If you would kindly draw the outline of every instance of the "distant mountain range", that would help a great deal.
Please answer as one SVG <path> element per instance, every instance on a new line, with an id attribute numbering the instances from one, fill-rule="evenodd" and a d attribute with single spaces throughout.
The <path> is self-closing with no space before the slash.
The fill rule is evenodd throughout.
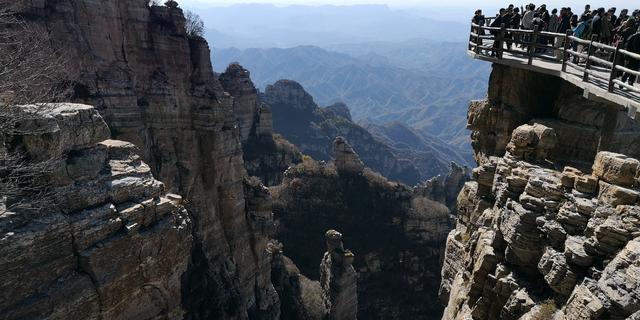
<path id="1" fill-rule="evenodd" d="M 290 79 L 301 83 L 322 106 L 344 101 L 349 106 L 355 122 L 370 123 L 382 125 L 388 122 L 398 121 L 429 136 L 436 137 L 462 152 L 470 154 L 469 137 L 466 127 L 466 110 L 470 100 L 486 96 L 486 86 L 490 65 L 479 64 L 465 56 L 465 47 L 458 43 L 444 43 L 415 40 L 396 44 L 386 43 L 352 44 L 332 46 L 333 52 L 313 46 L 302 46 L 285 49 L 274 48 L 266 49 L 216 49 L 213 54 L 216 70 L 224 69 L 230 62 L 238 62 L 251 71 L 251 77 L 260 89 L 280 79 Z"/>
<path id="2" fill-rule="evenodd" d="M 213 46 L 220 48 L 227 47 L 250 48 L 281 47 L 290 47 L 303 44 L 308 45 L 325 46 L 343 43 L 358 43 L 376 41 L 402 41 L 414 38 L 422 38 L 435 40 L 462 41 L 467 37 L 468 27 L 466 23 L 440 21 L 426 17 L 420 13 L 403 10 L 393 10 L 385 5 L 321 6 L 309 6 L 295 5 L 282 7 L 266 4 L 239 4 L 234 6 L 198 8 L 197 11 L 206 23 L 208 39 Z"/>
<path id="3" fill-rule="evenodd" d="M 451 150 L 444 142 L 424 136 L 399 123 L 389 124 L 385 126 L 370 125 L 367 129 L 352 122 L 348 107 L 340 103 L 322 108 L 317 105 L 311 95 L 297 82 L 288 80 L 280 80 L 266 88 L 265 92 L 260 95 L 260 101 L 271 106 L 274 131 L 295 145 L 305 154 L 317 160 L 331 161 L 333 154 L 332 150 L 334 139 L 339 136 L 345 137 L 351 144 L 366 166 L 380 173 L 391 180 L 402 182 L 409 185 L 419 184 L 437 175 L 446 175 L 451 167 L 451 161 L 466 164 L 467 160 L 455 150 Z"/>
<path id="4" fill-rule="evenodd" d="M 469 100 L 485 98 L 490 66 L 467 57 L 468 26 L 462 14 L 439 17 L 435 12 L 423 12 L 391 9 L 384 5 L 329 6 L 284 6 L 248 4 L 197 9 L 207 28 L 206 36 L 213 49 L 212 59 L 215 71 L 222 72 L 231 62 L 238 62 L 250 71 L 252 80 L 262 90 L 282 79 L 292 80 L 301 84 L 321 107 L 341 102 L 347 104 L 354 123 L 370 131 L 376 139 L 392 147 L 400 163 L 413 162 L 421 180 L 426 175 L 446 171 L 450 161 L 473 167 L 469 134 L 466 128 L 466 113 Z M 445 22 L 437 20 L 448 18 L 458 22 Z"/>

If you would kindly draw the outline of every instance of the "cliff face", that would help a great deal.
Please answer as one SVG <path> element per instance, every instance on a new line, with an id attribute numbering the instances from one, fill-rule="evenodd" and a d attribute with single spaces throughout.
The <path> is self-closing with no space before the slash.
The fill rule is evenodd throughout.
<path id="1" fill-rule="evenodd" d="M 187 269 L 193 243 L 191 219 L 182 205 L 182 197 L 167 193 L 165 186 L 153 177 L 150 167 L 141 160 L 134 145 L 123 141 L 109 140 L 109 128 L 94 108 L 84 105 L 61 104 L 48 106 L 46 110 L 33 106 L 19 107 L 29 116 L 19 122 L 22 133 L 3 137 L 3 147 L 22 155 L 24 168 L 43 168 L 32 177 L 39 179 L 37 184 L 48 186 L 40 205 L 30 208 L 13 205 L 22 201 L 21 197 L 1 197 L 0 238 L 0 313 L 4 319 L 113 319 L 138 318 L 181 318 L 185 312 L 182 306 L 182 277 Z"/>
<path id="2" fill-rule="evenodd" d="M 442 312 L 437 300 L 437 286 L 440 281 L 439 271 L 443 257 L 443 243 L 450 227 L 448 207 L 425 196 L 431 192 L 419 188 L 413 189 L 401 184 L 390 182 L 383 177 L 364 167 L 358 156 L 344 138 L 337 138 L 333 144 L 335 161 L 331 163 L 317 162 L 309 159 L 287 170 L 283 183 L 270 189 L 274 199 L 277 239 L 283 243 L 287 253 L 297 264 L 302 274 L 312 279 L 326 279 L 318 273 L 317 257 L 324 252 L 321 235 L 328 229 L 337 229 L 344 232 L 344 238 L 355 254 L 353 266 L 358 273 L 358 319 L 437 319 Z"/>
<path id="3" fill-rule="evenodd" d="M 302 155 L 295 146 L 290 143 L 281 136 L 273 133 L 273 117 L 271 107 L 259 101 L 258 96 L 258 91 L 251 80 L 249 71 L 237 64 L 230 64 L 224 73 L 220 75 L 220 80 L 226 92 L 230 93 L 234 98 L 234 111 L 243 141 L 243 151 L 244 165 L 249 175 L 257 177 L 267 186 L 277 185 L 282 181 L 284 173 L 291 164 L 296 164 L 302 162 Z"/>
<path id="4" fill-rule="evenodd" d="M 270 270 L 265 251 L 267 232 L 261 232 L 261 225 L 269 223 L 270 215 L 264 216 L 247 214 L 241 141 L 247 137 L 248 124 L 253 118 L 248 116 L 251 97 L 234 100 L 223 88 L 212 72 L 207 44 L 203 39 L 186 37 L 183 12 L 179 8 L 162 6 L 147 7 L 147 1 L 118 0 L 103 2 L 84 0 L 55 1 L 27 2 L 23 10 L 34 23 L 41 24 L 50 32 L 52 45 L 68 49 L 69 61 L 81 76 L 75 84 L 75 100 L 96 106 L 112 130 L 112 137 L 132 142 L 141 149 L 141 153 L 156 178 L 164 182 L 167 190 L 185 196 L 186 206 L 191 214 L 193 244 L 182 290 L 182 302 L 187 318 L 243 319 L 250 316 L 267 319 L 277 318 L 279 299 L 270 281 Z"/>
<path id="5" fill-rule="evenodd" d="M 267 87 L 265 93 L 261 96 L 262 101 L 271 106 L 273 116 L 274 130 L 295 145 L 304 153 L 317 160 L 322 160 L 326 161 L 331 159 L 333 139 L 338 136 L 344 136 L 351 142 L 365 164 L 374 170 L 393 180 L 413 185 L 432 176 L 423 177 L 415 166 L 409 161 L 394 153 L 391 148 L 373 137 L 369 132 L 351 121 L 350 116 L 344 106 L 337 105 L 331 106 L 327 109 L 319 107 L 301 85 L 293 81 L 281 80 Z"/>
<path id="6" fill-rule="evenodd" d="M 640 157 L 640 125 L 634 120 L 628 117 L 621 107 L 607 102 L 599 102 L 584 98 L 582 89 L 553 76 L 500 65 L 494 65 L 490 80 L 487 100 L 472 102 L 468 114 L 468 127 L 472 132 L 472 144 L 477 162 L 483 163 L 492 155 L 503 156 L 514 129 L 523 124 L 536 122 L 554 129 L 561 138 L 555 148 L 551 152 L 550 157 L 560 164 L 569 164 L 588 169 L 593 161 L 598 150 L 607 150 L 623 153 L 636 158 Z"/>
<path id="7" fill-rule="evenodd" d="M 638 125 L 616 106 L 585 100 L 578 89 L 555 78 L 528 71 L 494 65 L 487 101 L 471 103 L 468 126 L 472 129 L 473 147 L 480 166 L 473 170 L 473 181 L 467 183 L 458 196 L 458 214 L 456 228 L 448 235 L 440 296 L 447 307 L 443 319 L 466 319 L 471 317 L 482 319 L 624 319 L 639 311 L 637 262 L 628 258 L 638 254 L 637 212 L 639 208 L 638 160 L 605 150 L 637 156 L 637 144 L 623 142 L 638 140 Z"/>

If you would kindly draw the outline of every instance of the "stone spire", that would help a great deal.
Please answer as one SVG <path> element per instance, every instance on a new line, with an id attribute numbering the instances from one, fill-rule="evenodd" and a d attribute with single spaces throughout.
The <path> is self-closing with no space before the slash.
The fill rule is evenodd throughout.
<path id="1" fill-rule="evenodd" d="M 342 241 L 342 234 L 335 230 L 328 230 L 325 235 L 327 248 L 320 266 L 320 281 L 327 306 L 329 310 L 329 320 L 355 320 L 357 316 L 358 303 L 357 298 L 357 274 L 352 265 L 354 258 L 354 254 L 349 250 L 344 249 Z"/>
<path id="2" fill-rule="evenodd" d="M 364 164 L 360 159 L 358 155 L 348 143 L 344 137 L 338 136 L 334 141 L 333 152 L 334 154 L 335 164 L 339 172 L 358 173 L 362 172 L 364 169 Z"/>
<path id="3" fill-rule="evenodd" d="M 270 106 L 266 104 L 261 104 L 257 111 L 257 123 L 255 124 L 256 130 L 256 135 L 259 137 L 266 137 L 271 138 L 273 133 L 273 125 L 272 112 Z"/>

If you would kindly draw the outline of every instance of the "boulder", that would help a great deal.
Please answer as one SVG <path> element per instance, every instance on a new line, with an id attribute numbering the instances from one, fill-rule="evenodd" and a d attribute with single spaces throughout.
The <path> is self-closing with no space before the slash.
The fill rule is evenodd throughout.
<path id="1" fill-rule="evenodd" d="M 599 185 L 599 189 L 598 200 L 603 203 L 615 207 L 619 205 L 628 205 L 636 203 L 640 194 L 638 191 L 633 190 L 622 187 L 602 181 L 600 181 Z"/>
<path id="2" fill-rule="evenodd" d="M 566 260 L 570 263 L 582 267 L 590 267 L 593 263 L 593 256 L 587 254 L 584 248 L 584 243 L 586 239 L 583 237 L 579 237 L 571 236 L 566 239 L 565 245 L 565 250 L 564 252 Z"/>
<path id="3" fill-rule="evenodd" d="M 537 123 L 532 125 L 523 125 L 515 129 L 512 133 L 511 140 L 507 146 L 507 151 L 515 157 L 519 159 L 528 160 L 545 160 L 550 152 L 557 146 L 558 139 L 553 129 Z"/>
<path id="4" fill-rule="evenodd" d="M 574 186 L 575 190 L 579 192 L 591 195 L 597 193 L 598 183 L 598 179 L 591 175 L 584 175 L 580 176 L 576 176 Z"/>
<path id="5" fill-rule="evenodd" d="M 565 167 L 563 171 L 561 181 L 563 186 L 567 187 L 568 188 L 573 188 L 575 184 L 575 181 L 577 177 L 582 176 L 582 172 L 578 169 L 571 167 Z"/>
<path id="6" fill-rule="evenodd" d="M 630 158 L 624 155 L 610 152 L 599 152 L 596 157 L 592 168 L 594 176 L 609 183 L 618 185 L 624 187 L 631 187 L 635 182 L 635 178 L 639 168 L 640 168 L 640 162 L 636 159 Z"/>
<path id="7" fill-rule="evenodd" d="M 538 268 L 548 285 L 557 293 L 564 296 L 568 296 L 572 291 L 577 281 L 578 276 L 576 274 L 568 265 L 565 257 L 562 253 L 555 251 L 553 248 L 547 247 L 538 264 Z"/>

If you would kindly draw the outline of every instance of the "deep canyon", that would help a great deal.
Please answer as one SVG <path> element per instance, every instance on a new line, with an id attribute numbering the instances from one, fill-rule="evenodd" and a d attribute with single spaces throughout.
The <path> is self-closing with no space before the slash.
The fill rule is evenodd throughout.
<path id="1" fill-rule="evenodd" d="M 393 136 L 414 136 L 406 126 L 361 125 L 353 121 L 349 106 L 339 103 L 321 107 L 300 83 L 281 79 L 261 91 L 253 84 L 250 71 L 235 62 L 214 74 L 208 42 L 186 32 L 184 11 L 173 1 L 151 6 L 147 1 L 40 0 L 20 2 L 17 13 L 31 25 L 47 31 L 52 49 L 63 49 L 75 74 L 68 101 L 38 105 L 1 106 L 20 116 L 10 131 L 0 132 L 0 155 L 18 155 L 26 167 L 44 168 L 17 189 L 33 183 L 46 186 L 46 205 L 23 207 L 21 192 L 0 196 L 0 318 L 7 319 L 604 319 L 640 318 L 640 160 L 640 125 L 618 105 L 586 99 L 576 86 L 552 76 L 496 64 L 492 67 L 487 99 L 470 103 L 467 121 L 476 168 L 472 170 L 455 163 L 443 163 L 439 146 L 424 152 L 392 145 Z"/>

